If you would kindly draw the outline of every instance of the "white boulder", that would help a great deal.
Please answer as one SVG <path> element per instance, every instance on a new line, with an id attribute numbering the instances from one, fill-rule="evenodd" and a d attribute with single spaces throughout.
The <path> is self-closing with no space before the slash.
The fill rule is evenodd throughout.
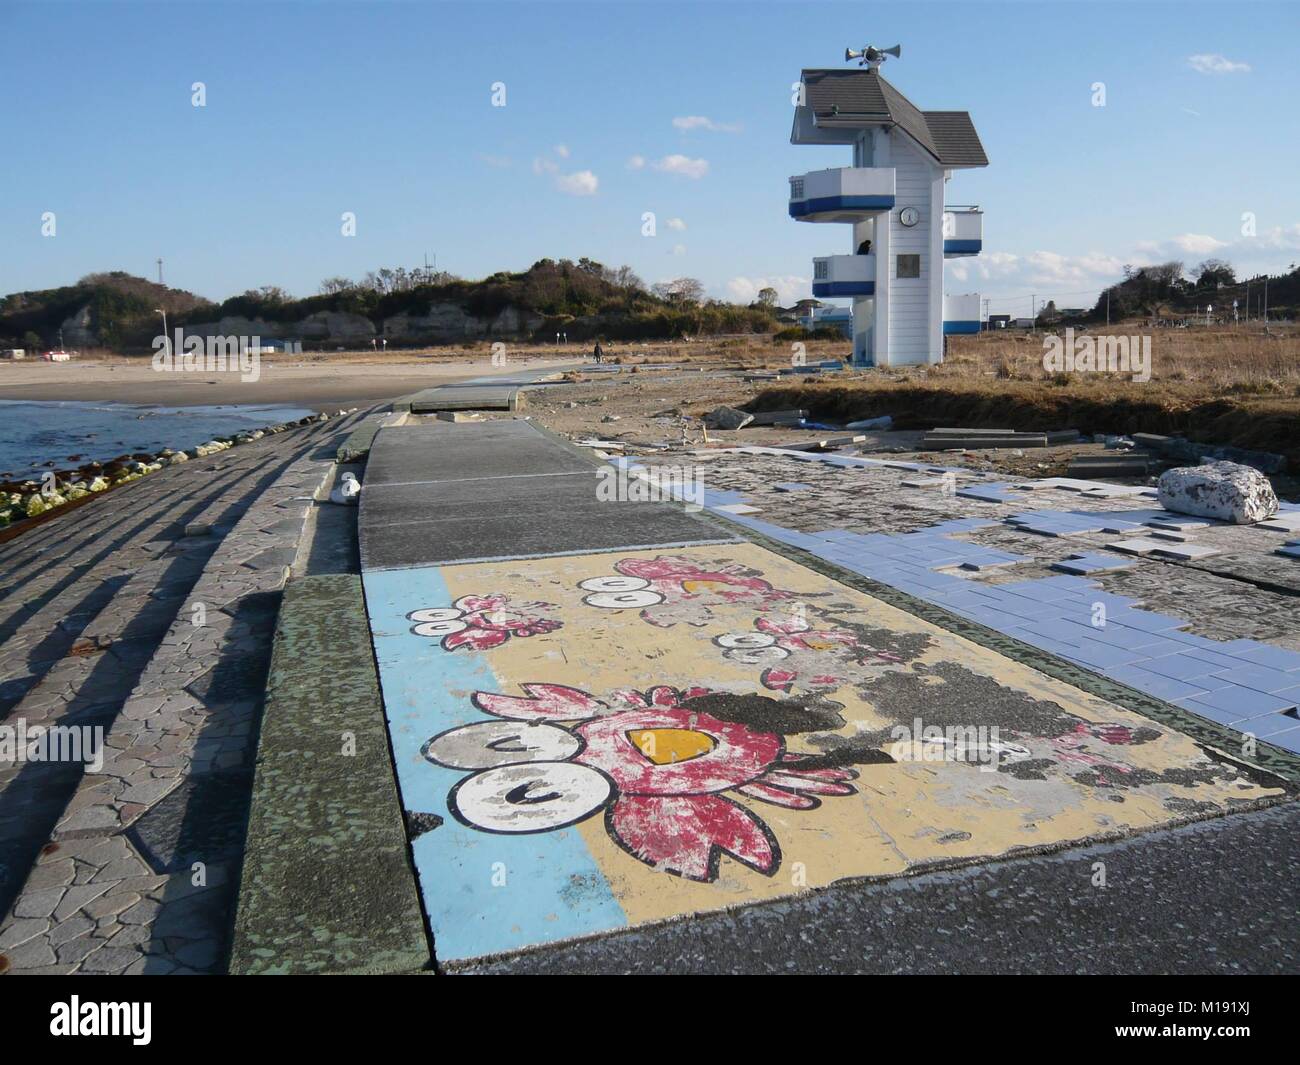
<path id="1" fill-rule="evenodd" d="M 1271 518 L 1278 512 L 1278 500 L 1267 477 L 1252 467 L 1229 462 L 1215 462 L 1193 467 L 1184 467 L 1168 470 L 1158 480 L 1158 496 L 1160 504 L 1171 511 L 1216 519 L 1237 524 L 1250 524 Z"/>

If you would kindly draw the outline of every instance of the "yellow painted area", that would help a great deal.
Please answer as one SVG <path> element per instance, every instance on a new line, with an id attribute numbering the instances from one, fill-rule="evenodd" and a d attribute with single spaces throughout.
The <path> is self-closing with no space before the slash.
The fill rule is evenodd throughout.
<path id="1" fill-rule="evenodd" d="M 632 742 L 650 761 L 660 765 L 688 761 L 707 753 L 716 746 L 713 738 L 704 733 L 694 730 L 670 728 L 629 730 L 628 735 Z"/>
<path id="2" fill-rule="evenodd" d="M 714 882 L 698 882 L 666 874 L 636 860 L 611 839 L 602 815 L 590 816 L 577 827 L 632 924 L 787 894 L 849 877 L 895 874 L 937 860 L 1003 855 L 1016 849 L 1054 845 L 1123 830 L 1144 829 L 1181 819 L 1192 802 L 1225 808 L 1279 793 L 1225 769 L 1211 782 L 1141 781 L 1174 768 L 1212 765 L 1191 738 L 1050 677 L 755 546 L 740 544 L 454 566 L 442 570 L 452 596 L 505 594 L 510 600 L 552 603 L 547 616 L 563 623 L 559 629 L 509 641 L 484 652 L 504 695 L 524 695 L 520 685 L 544 683 L 575 687 L 605 701 L 622 689 L 645 691 L 659 685 L 790 698 L 760 686 L 761 665 L 726 656 L 712 638 L 728 633 L 754 633 L 758 616 L 785 616 L 790 604 L 766 608 L 725 599 L 728 584 L 704 580 L 686 583 L 710 599 L 702 624 L 653 625 L 641 619 L 639 608 L 609 609 L 589 605 L 579 582 L 613 576 L 619 559 L 652 559 L 664 555 L 745 566 L 779 589 L 802 596 L 814 629 L 820 629 L 826 604 L 833 599 L 832 614 L 896 632 L 924 634 L 930 642 L 906 670 L 951 663 L 994 680 L 1005 691 L 1053 702 L 1083 723 L 1105 723 L 1157 730 L 1159 737 L 1141 744 L 1111 745 L 1085 738 L 1077 749 L 1031 744 L 1034 756 L 1053 760 L 1043 779 L 1026 779 L 960 762 L 924 758 L 935 749 L 919 743 L 908 748 L 914 760 L 858 766 L 853 795 L 823 795 L 817 809 L 789 809 L 730 791 L 720 793 L 759 815 L 781 848 L 780 866 L 768 877 L 724 855 Z M 712 751 L 713 739 L 689 728 L 647 728 L 627 736 L 655 765 L 699 759 Z M 845 740 L 893 724 L 847 684 L 824 695 L 843 705 L 844 726 L 829 735 Z M 1070 774 L 1100 758 L 1138 782 L 1121 789 L 1082 782 Z M 816 754 L 828 749 L 807 732 L 786 736 L 788 752 Z M 837 644 L 819 637 L 810 641 L 811 653 L 833 659 Z M 948 683 L 933 674 L 924 680 L 930 687 Z"/>

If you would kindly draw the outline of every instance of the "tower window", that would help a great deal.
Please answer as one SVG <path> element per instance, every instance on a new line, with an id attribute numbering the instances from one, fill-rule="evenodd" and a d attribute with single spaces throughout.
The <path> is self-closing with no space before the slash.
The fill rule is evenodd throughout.
<path id="1" fill-rule="evenodd" d="M 921 255 L 917 254 L 898 254 L 896 262 L 896 278 L 920 278 Z"/>

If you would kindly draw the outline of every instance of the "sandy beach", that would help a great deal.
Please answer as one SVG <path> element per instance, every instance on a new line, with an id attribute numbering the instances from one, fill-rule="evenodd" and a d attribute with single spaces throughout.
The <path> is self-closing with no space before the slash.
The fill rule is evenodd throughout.
<path id="1" fill-rule="evenodd" d="M 65 400 L 176 406 L 227 404 L 255 405 L 290 404 L 323 411 L 374 403 L 425 388 L 471 378 L 509 374 L 525 368 L 572 363 L 575 358 L 565 360 L 519 359 L 494 367 L 484 352 L 457 359 L 436 360 L 389 356 L 305 360 L 301 357 L 262 361 L 258 380 L 244 382 L 236 372 L 155 372 L 148 358 L 91 360 L 56 363 L 29 361 L 0 363 L 0 399 L 36 401 Z"/>

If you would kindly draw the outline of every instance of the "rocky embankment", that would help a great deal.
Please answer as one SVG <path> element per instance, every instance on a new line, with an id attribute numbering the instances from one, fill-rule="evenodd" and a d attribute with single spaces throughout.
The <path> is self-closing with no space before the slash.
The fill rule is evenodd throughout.
<path id="1" fill-rule="evenodd" d="M 123 455 L 103 463 L 91 462 L 71 469 L 50 471 L 42 479 L 0 483 L 0 529 L 40 516 L 68 504 L 138 479 L 170 465 L 177 465 L 308 424 L 328 421 L 331 416 L 325 412 L 297 420 L 239 432 L 228 437 L 217 437 L 196 447 L 181 451 L 165 448 L 155 454 L 141 453 Z M 342 416 L 354 412 L 341 410 L 334 417 Z"/>

